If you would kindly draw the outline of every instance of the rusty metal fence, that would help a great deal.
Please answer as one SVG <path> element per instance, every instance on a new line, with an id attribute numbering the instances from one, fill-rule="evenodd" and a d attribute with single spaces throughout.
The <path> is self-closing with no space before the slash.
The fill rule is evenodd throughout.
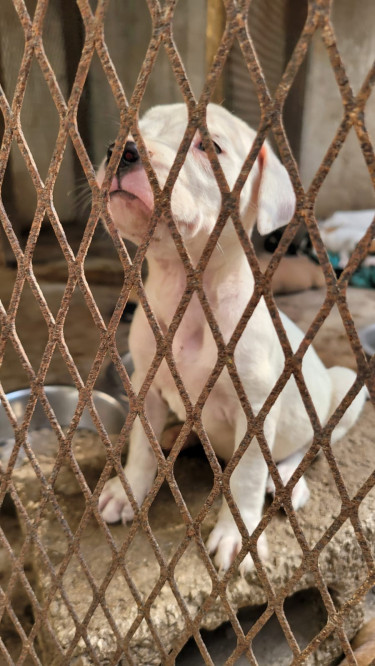
<path id="1" fill-rule="evenodd" d="M 83 642 L 90 663 L 102 663 L 88 626 L 95 611 L 100 608 L 113 635 L 115 648 L 105 664 L 136 663 L 130 644 L 141 624 L 145 622 L 161 664 L 173 664 L 183 644 L 193 636 L 205 664 L 213 664 L 199 629 L 209 605 L 218 598 L 236 636 L 237 646 L 226 663 L 234 665 L 243 654 L 253 666 L 257 665 L 252 641 L 275 613 L 291 650 L 293 664 L 304 664 L 326 638 L 335 633 L 350 664 L 357 664 L 344 628 L 345 618 L 375 582 L 375 566 L 372 547 L 365 534 L 358 514 L 362 501 L 375 484 L 374 469 L 353 497 L 349 494 L 330 444 L 331 432 L 364 383 L 375 400 L 374 359 L 366 359 L 347 303 L 346 290 L 351 275 L 367 253 L 375 232 L 375 221 L 363 237 L 339 279 L 334 275 L 313 213 L 317 195 L 350 130 L 354 127 L 371 177 L 375 185 L 375 156 L 363 115 L 375 81 L 375 65 L 371 68 L 358 93 L 354 95 L 338 50 L 330 16 L 332 0 L 309 0 L 307 21 L 274 96 L 270 96 L 248 31 L 247 16 L 251 0 L 225 0 L 225 27 L 200 99 L 194 97 L 173 37 L 173 17 L 177 0 L 146 0 L 152 21 L 152 36 L 133 94 L 127 99 L 104 41 L 104 21 L 110 0 L 77 0 L 85 32 L 84 45 L 69 99 L 64 99 L 43 45 L 43 24 L 50 1 L 38 0 L 33 17 L 23 0 L 12 0 L 25 36 L 25 47 L 13 99 L 0 92 L 0 106 L 5 126 L 0 155 L 0 176 L 2 184 L 12 142 L 16 140 L 37 192 L 37 205 L 26 245 L 23 251 L 2 203 L 0 210 L 1 222 L 19 267 L 8 309 L 0 303 L 1 357 L 11 343 L 28 377 L 31 395 L 23 421 L 20 425 L 1 386 L 0 399 L 15 432 L 15 446 L 1 481 L 1 501 L 9 492 L 25 525 L 25 540 L 16 555 L 2 530 L 0 536 L 12 563 L 12 574 L 1 596 L 1 606 L 15 625 L 21 646 L 16 663 L 42 663 L 36 640 L 43 630 L 49 635 L 52 663 L 73 664 L 78 643 Z M 197 128 L 207 139 L 206 111 L 234 40 L 238 41 L 259 100 L 261 120 L 256 139 L 231 192 L 211 150 L 207 151 L 222 194 L 222 204 L 217 224 L 197 266 L 193 266 L 171 215 L 169 196 Z M 320 29 L 342 99 L 342 121 L 308 190 L 304 190 L 283 124 L 283 107 L 316 29 Z M 266 136 L 272 131 L 296 192 L 297 208 L 265 273 L 261 272 L 252 244 L 244 232 L 238 214 L 238 197 Z M 162 192 L 150 166 L 137 123 L 139 106 L 159 50 L 165 49 L 188 110 L 189 124 L 172 169 Z M 297 352 L 293 353 L 280 321 L 270 282 L 287 248 L 302 224 L 307 228 L 326 279 L 326 297 Z M 321 426 L 303 379 L 301 365 L 308 347 L 336 304 L 358 367 L 357 379 L 326 425 Z M 225 345 L 202 286 L 202 275 L 222 230 L 230 216 L 255 277 L 255 291 L 229 343 Z M 130 131 L 138 143 L 154 194 L 155 206 L 152 224 L 132 262 L 115 228 L 108 207 L 108 188 Z M 266 301 L 285 354 L 285 369 L 260 412 L 254 417 L 236 371 L 233 350 L 261 297 Z M 97 53 L 118 106 L 121 122 L 105 182 L 101 190 L 77 125 L 77 112 L 93 53 Z M 160 214 L 167 218 L 169 228 L 187 272 L 186 290 L 167 332 L 163 334 L 147 302 L 140 270 Z M 314 431 L 314 443 L 284 489 L 263 432 L 265 417 L 291 375 L 295 378 Z M 196 404 L 192 404 L 177 370 L 172 352 L 172 341 L 193 294 L 197 294 L 218 348 L 218 359 Z M 291 490 L 321 449 L 336 482 L 342 506 L 336 518 L 313 547 L 307 542 L 291 503 Z M 202 426 L 201 415 L 207 397 L 224 367 L 228 371 L 247 416 L 248 434 L 223 472 Z M 43 183 L 22 130 L 20 115 L 31 65 L 35 57 L 41 69 L 60 118 L 59 131 L 47 177 Z M 277 490 L 253 535 L 247 534 L 229 490 L 230 477 L 255 433 Z M 72 141 L 92 193 L 92 206 L 78 252 L 74 256 L 54 208 L 54 187 L 68 138 Z M 139 394 L 134 391 L 117 348 L 115 333 L 131 289 L 135 289 L 156 339 L 157 352 Z M 104 219 L 124 269 L 124 284 L 109 326 L 105 324 L 85 276 L 84 261 L 100 218 Z M 336 608 L 317 562 L 324 548 L 349 518 L 367 569 L 364 581 L 340 608 Z M 186 408 L 186 421 L 168 457 L 164 455 L 143 410 L 144 400 L 162 360 L 166 361 Z M 256 541 L 282 506 L 302 552 L 301 562 L 283 589 L 275 589 L 257 552 Z M 199 513 L 192 518 L 175 478 L 174 464 L 191 429 L 196 428 L 213 473 L 213 486 Z M 242 533 L 243 547 L 224 576 L 219 576 L 206 550 L 200 527 L 220 493 L 224 494 Z M 69 275 L 59 310 L 54 317 L 33 272 L 33 254 L 44 217 L 48 216 L 67 263 Z M 158 475 L 150 492 L 139 510 L 121 468 L 120 451 L 136 417 L 140 419 L 158 461 Z M 110 355 L 129 397 L 130 411 L 117 445 L 112 445 L 95 407 L 91 394 L 105 356 Z M 79 287 L 100 334 L 100 345 L 86 382 L 82 380 L 64 338 L 64 324 L 75 288 Z M 320 593 L 328 616 L 324 627 L 306 647 L 300 648 L 285 614 L 284 601 L 307 572 Z M 268 600 L 265 610 L 246 634 L 227 595 L 229 582 L 249 550 Z M 79 403 L 67 433 L 61 430 L 43 388 L 54 349 L 62 354 L 79 393 Z M 88 407 L 106 450 L 107 460 L 95 489 L 91 492 L 70 445 L 84 407 Z M 29 284 L 48 328 L 49 337 L 38 370 L 34 371 L 19 338 L 15 323 L 24 284 Z M 184 538 L 168 561 L 150 528 L 149 511 L 164 480 L 168 484 L 184 525 Z M 114 469 L 119 476 L 135 510 L 135 519 L 122 544 L 118 544 L 98 512 L 98 496 Z M 175 569 L 190 543 L 194 543 L 213 586 L 195 616 L 191 616 L 185 599 L 175 580 Z M 138 530 L 145 532 L 161 574 L 147 596 L 141 598 L 126 565 L 126 554 Z M 41 402 L 60 445 L 48 479 L 27 441 L 27 432 L 37 400 Z M 171 588 L 185 626 L 172 650 L 164 645 L 152 616 L 153 604 L 166 582 Z M 56 497 L 55 483 L 62 466 L 68 460 L 86 502 L 77 530 L 72 529 Z M 93 517 L 110 550 L 107 572 L 100 583 L 95 579 L 80 548 L 81 537 Z M 134 599 L 136 611 L 128 632 L 121 634 L 105 594 L 116 572 L 120 572 Z M 35 514 L 30 518 L 12 478 L 19 448 L 25 448 L 41 495 Z M 64 578 L 73 557 L 77 559 L 91 592 L 86 614 L 79 617 L 70 601 Z M 56 568 L 39 534 L 47 507 L 64 534 L 67 549 Z M 50 586 L 42 601 L 25 574 L 25 560 L 31 546 L 49 577 Z M 11 605 L 12 591 L 18 579 L 24 587 L 34 612 L 30 633 L 26 633 Z M 62 646 L 54 633 L 50 610 L 57 595 L 62 599 L 73 627 L 68 644 Z M 0 638 L 1 662 L 14 663 Z"/>

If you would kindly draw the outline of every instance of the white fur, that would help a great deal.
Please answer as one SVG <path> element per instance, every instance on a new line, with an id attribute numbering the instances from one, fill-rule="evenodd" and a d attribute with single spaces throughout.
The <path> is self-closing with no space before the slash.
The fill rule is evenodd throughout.
<path id="1" fill-rule="evenodd" d="M 221 195 L 206 153 L 199 149 L 201 137 L 196 133 L 172 192 L 170 210 L 195 266 L 220 213 Z M 225 342 L 229 340 L 251 296 L 253 288 L 253 275 L 235 232 L 232 221 L 228 221 L 203 275 L 203 287 Z M 258 413 L 284 368 L 285 357 L 265 302 L 261 298 L 236 347 L 235 364 L 253 411 Z M 288 173 L 265 143 L 241 192 L 239 210 L 242 223 L 250 235 L 257 218 L 260 233 L 266 233 L 287 223 L 293 215 L 295 199 Z M 147 297 L 162 330 L 166 332 L 186 287 L 186 274 L 165 220 L 160 218 L 147 254 L 149 271 L 146 287 Z M 172 347 L 177 368 L 193 403 L 197 400 L 217 358 L 218 350 L 198 298 L 194 293 L 174 338 Z M 288 458 L 307 448 L 312 441 L 312 427 L 293 377 L 288 382 L 265 420 L 264 433 L 276 462 L 289 458 L 291 464 L 280 471 L 283 482 L 287 481 L 301 457 Z M 203 423 L 216 454 L 227 462 L 246 434 L 247 421 L 228 372 L 224 369 L 208 398 L 202 413 Z M 163 188 L 187 125 L 187 113 L 184 104 L 153 107 L 140 121 L 140 129 L 159 183 Z M 153 194 L 140 164 L 113 181 L 110 207 L 115 223 L 123 236 L 139 243 L 149 226 L 153 204 Z M 255 437 L 231 476 L 231 492 L 250 535 L 256 527 L 261 517 L 268 474 L 268 469 Z M 237 177 L 253 143 L 255 132 L 223 108 L 210 103 L 207 110 L 207 122 L 211 137 L 223 149 L 218 158 L 230 189 L 234 187 Z M 303 359 L 303 375 L 320 420 L 323 424 L 354 381 L 354 372 L 344 369 L 327 370 L 311 346 Z M 137 502 L 141 504 L 152 485 L 158 465 L 141 424 L 137 420 L 131 434 L 130 448 L 125 473 Z M 156 436 L 160 437 L 169 407 L 183 420 L 185 416 L 184 405 L 164 359 L 146 396 L 145 409 Z M 129 345 L 135 368 L 132 381 L 136 391 L 140 389 L 156 350 L 155 339 L 143 310 L 140 306 L 136 311 L 130 332 Z M 241 545 L 241 537 L 225 499 L 207 545 L 219 569 L 227 569 Z M 107 482 L 100 499 L 100 509 L 106 522 L 131 520 L 134 512 L 119 480 L 115 478 Z M 354 423 L 366 398 L 363 390 L 336 429 L 339 437 Z M 280 315 L 293 350 L 298 348 L 304 334 L 285 316 Z M 301 506 L 309 498 L 306 483 L 303 479 L 295 488 L 293 499 L 295 506 Z M 240 568 L 245 573 L 252 567 L 252 558 L 247 554 Z M 266 555 L 266 541 L 264 536 L 257 541 L 260 555 Z M 104 162 L 98 173 L 99 184 L 103 182 L 105 171 Z"/>

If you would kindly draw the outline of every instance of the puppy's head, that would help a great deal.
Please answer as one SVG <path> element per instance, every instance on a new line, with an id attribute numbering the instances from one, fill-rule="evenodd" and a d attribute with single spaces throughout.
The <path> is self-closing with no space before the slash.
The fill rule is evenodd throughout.
<path id="1" fill-rule="evenodd" d="M 214 227 L 220 211 L 221 194 L 199 132 L 197 131 L 172 191 L 171 208 L 174 221 L 187 244 L 200 236 L 208 236 Z M 286 170 L 265 142 L 241 192 L 239 210 L 243 224 L 250 234 L 256 220 L 260 233 L 265 234 L 288 223 L 294 212 L 295 196 Z M 136 243 L 141 241 L 149 225 L 153 209 L 154 197 L 136 145 L 133 139 L 129 136 L 116 174 L 110 186 L 110 206 L 114 221 L 122 236 Z M 160 187 L 163 188 L 185 132 L 188 120 L 186 107 L 183 103 L 153 107 L 145 114 L 139 124 L 150 162 L 156 174 Z M 233 188 L 255 138 L 255 132 L 242 121 L 220 106 L 210 103 L 207 108 L 207 125 L 222 169 L 229 186 Z M 154 234 L 154 242 L 167 241 L 169 235 L 165 221 L 160 219 Z M 110 149 L 98 172 L 99 185 L 103 183 L 106 165 L 110 156 Z"/>

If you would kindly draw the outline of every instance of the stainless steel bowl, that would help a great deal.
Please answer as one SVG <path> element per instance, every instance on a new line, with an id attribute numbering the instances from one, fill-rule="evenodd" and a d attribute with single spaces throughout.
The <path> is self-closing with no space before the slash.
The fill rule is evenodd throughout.
<path id="1" fill-rule="evenodd" d="M 110 363 L 107 368 L 106 377 L 107 382 L 106 386 L 111 387 L 111 391 L 118 399 L 122 401 L 126 396 L 125 389 L 123 384 L 114 364 Z M 130 378 L 133 373 L 134 371 L 134 366 L 132 358 L 129 352 L 122 356 L 122 362 Z"/>
<path id="2" fill-rule="evenodd" d="M 359 337 L 366 353 L 371 356 L 375 354 L 375 324 L 373 324 L 359 331 Z"/>
<path id="3" fill-rule="evenodd" d="M 44 387 L 45 393 L 59 423 L 63 427 L 69 426 L 74 415 L 78 401 L 78 392 L 75 387 L 67 386 L 52 385 Z M 122 403 L 106 393 L 94 389 L 93 394 L 94 403 L 103 424 L 109 434 L 115 434 L 119 433 L 124 423 L 127 413 L 127 406 L 125 401 Z M 30 389 L 23 389 L 7 394 L 7 398 L 19 423 L 21 423 L 30 397 Z M 38 399 L 30 424 L 29 431 L 52 427 L 41 404 Z M 0 440 L 4 441 L 14 437 L 14 432 L 3 406 L 0 404 Z M 78 427 L 88 429 L 96 432 L 96 428 L 91 418 L 88 408 L 85 406 Z"/>

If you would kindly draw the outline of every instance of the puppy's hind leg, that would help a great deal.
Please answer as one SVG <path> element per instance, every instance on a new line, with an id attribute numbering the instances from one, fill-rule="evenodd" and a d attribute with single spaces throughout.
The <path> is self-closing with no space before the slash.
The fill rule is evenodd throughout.
<path id="1" fill-rule="evenodd" d="M 286 485 L 301 461 L 306 453 L 307 449 L 303 448 L 277 464 L 277 467 L 283 484 Z M 295 485 L 292 491 L 292 504 L 294 509 L 297 510 L 303 507 L 310 497 L 310 492 L 305 479 L 303 475 Z M 266 492 L 275 495 L 275 486 L 271 476 L 268 477 Z"/>
<path id="2" fill-rule="evenodd" d="M 354 382 L 356 375 L 354 371 L 344 367 L 335 366 L 328 369 L 332 384 L 332 393 L 330 415 L 334 409 L 336 409 Z M 353 425 L 359 416 L 367 397 L 367 389 L 363 387 L 343 415 L 341 419 L 332 433 L 331 444 L 335 443 L 346 434 Z M 281 462 L 277 465 L 283 484 L 287 483 L 305 455 L 308 448 L 304 447 Z M 306 482 L 303 475 L 292 490 L 292 503 L 295 510 L 303 507 L 309 499 L 310 493 Z M 275 487 L 272 478 L 269 476 L 267 483 L 267 492 L 275 495 Z"/>

